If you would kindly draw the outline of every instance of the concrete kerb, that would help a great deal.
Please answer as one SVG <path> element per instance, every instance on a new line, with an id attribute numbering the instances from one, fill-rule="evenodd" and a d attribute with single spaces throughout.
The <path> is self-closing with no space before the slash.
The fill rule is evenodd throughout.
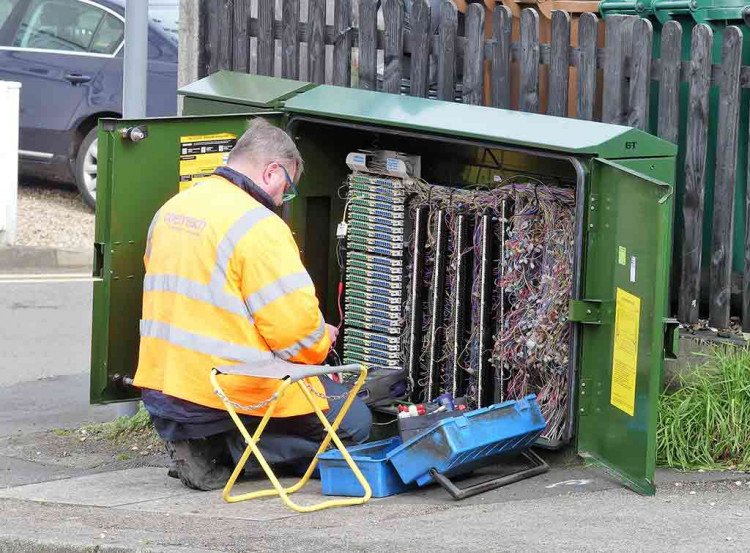
<path id="1" fill-rule="evenodd" d="M 138 549 L 129 547 L 113 546 L 105 544 L 75 544 L 58 542 L 53 540 L 43 540 L 0 536 L 0 553 L 136 553 L 145 553 L 152 550 Z"/>
<path id="2" fill-rule="evenodd" d="M 0 536 L 0 553 L 193 553 L 200 551 L 207 553 L 213 553 L 208 549 L 202 548 L 198 550 L 194 548 L 188 548 L 180 546 L 171 546 L 161 545 L 153 547 L 147 546 L 130 546 L 111 544 L 74 543 L 61 540 Z"/>
<path id="3" fill-rule="evenodd" d="M 93 262 L 93 255 L 91 251 L 79 251 L 49 248 L 19 247 L 0 247 L 0 274 L 12 274 L 50 272 L 71 272 L 90 273 Z"/>

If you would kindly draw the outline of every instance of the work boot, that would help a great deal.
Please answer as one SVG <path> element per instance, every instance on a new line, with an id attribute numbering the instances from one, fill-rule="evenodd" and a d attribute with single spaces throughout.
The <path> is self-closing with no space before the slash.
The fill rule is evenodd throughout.
<path id="1" fill-rule="evenodd" d="M 184 485 L 192 489 L 207 491 L 223 488 L 232 473 L 231 469 L 225 465 L 217 463 L 217 459 L 223 457 L 223 440 L 210 437 L 208 438 L 169 442 L 174 449 L 173 465 L 177 476 Z"/>
<path id="2" fill-rule="evenodd" d="M 174 456 L 175 452 L 174 446 L 172 442 L 164 442 L 166 452 L 169 456 L 170 460 L 170 465 L 168 471 L 168 477 L 178 479 L 179 475 L 177 471 L 176 461 Z"/>

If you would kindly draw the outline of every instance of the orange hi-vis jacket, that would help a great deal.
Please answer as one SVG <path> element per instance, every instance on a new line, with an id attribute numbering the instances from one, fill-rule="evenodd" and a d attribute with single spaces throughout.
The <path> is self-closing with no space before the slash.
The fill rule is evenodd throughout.
<path id="1" fill-rule="evenodd" d="M 325 359 L 331 344 L 310 277 L 302 264 L 299 251 L 288 226 L 278 216 L 236 185 L 219 176 L 215 176 L 173 197 L 157 212 L 149 229 L 146 252 L 139 363 L 133 384 L 208 407 L 223 409 L 223 403 L 213 390 L 209 377 L 212 368 L 232 364 L 278 358 L 305 364 L 319 364 Z M 255 405 L 271 397 L 278 385 L 278 381 L 235 375 L 222 375 L 222 386 L 230 399 L 244 405 Z M 297 386 L 288 389 L 276 408 L 273 416 L 288 417 L 314 412 Z M 321 394 L 325 391 L 317 377 L 307 381 Z M 266 411 L 263 407 L 253 411 L 238 410 L 244 414 L 261 415 Z M 312 395 L 322 409 L 328 409 L 327 400 Z"/>

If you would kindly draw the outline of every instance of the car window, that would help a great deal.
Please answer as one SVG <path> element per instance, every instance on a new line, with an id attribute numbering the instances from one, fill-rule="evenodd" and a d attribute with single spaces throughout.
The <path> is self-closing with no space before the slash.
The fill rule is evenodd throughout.
<path id="1" fill-rule="evenodd" d="M 84 52 L 88 50 L 96 30 L 106 12 L 94 6 L 73 0 L 33 0 L 30 4 L 16 33 L 13 46 L 19 47 L 66 51 L 75 51 Z"/>
<path id="2" fill-rule="evenodd" d="M 149 17 L 152 23 L 158 26 L 166 33 L 168 37 L 176 43 L 178 37 L 179 25 L 179 2 L 175 0 L 150 0 L 148 9 Z"/>
<path id="3" fill-rule="evenodd" d="M 20 0 L 0 0 L 0 28 L 2 28 L 8 18 L 13 10 Z"/>
<path id="4" fill-rule="evenodd" d="M 93 39 L 90 49 L 92 53 L 113 54 L 122 42 L 124 33 L 124 22 L 111 14 L 107 14 L 101 24 Z"/>

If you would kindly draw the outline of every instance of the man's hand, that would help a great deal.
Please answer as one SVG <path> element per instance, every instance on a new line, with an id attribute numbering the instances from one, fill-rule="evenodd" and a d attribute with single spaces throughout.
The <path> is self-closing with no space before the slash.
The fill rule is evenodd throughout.
<path id="1" fill-rule="evenodd" d="M 339 332 L 339 328 L 330 324 L 326 324 L 327 329 L 329 337 L 330 337 L 332 345 L 336 342 Z"/>

